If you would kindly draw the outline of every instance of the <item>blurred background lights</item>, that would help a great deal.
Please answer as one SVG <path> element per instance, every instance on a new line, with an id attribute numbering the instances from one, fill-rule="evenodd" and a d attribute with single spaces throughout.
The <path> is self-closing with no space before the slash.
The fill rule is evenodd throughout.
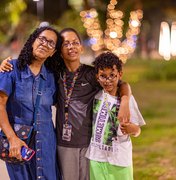
<path id="1" fill-rule="evenodd" d="M 95 38 L 90 38 L 89 42 L 91 43 L 89 44 L 96 44 L 97 43 L 97 39 Z"/>
<path id="2" fill-rule="evenodd" d="M 117 32 L 110 32 L 110 37 L 113 38 L 117 38 Z"/>
<path id="3" fill-rule="evenodd" d="M 170 31 L 170 27 L 168 23 L 166 22 L 161 22 L 160 30 L 159 45 L 159 54 L 166 60 L 170 60 L 172 56 L 176 56 L 176 39 L 175 41 L 176 37 L 176 22 L 173 22 L 171 25 L 171 29 Z"/>
<path id="4" fill-rule="evenodd" d="M 90 42 L 92 50 L 94 51 L 98 51 L 109 50 L 113 52 L 118 55 L 120 59 L 124 62 L 132 55 L 136 47 L 137 37 L 140 31 L 141 21 L 143 17 L 143 11 L 141 10 L 131 11 L 130 14 L 128 27 L 126 33 L 127 34 L 123 34 L 123 27 L 124 23 L 122 18 L 124 17 L 124 13 L 122 11 L 115 9 L 115 5 L 119 2 L 116 0 L 111 0 L 107 6 L 107 12 L 106 29 L 103 31 L 101 28 L 96 9 L 85 10 L 81 12 L 80 13 L 81 19 L 83 23 L 83 26 L 86 28 L 87 34 L 90 38 Z M 124 39 L 122 42 L 122 38 Z M 124 38 L 122 37 L 125 36 Z"/>
<path id="5" fill-rule="evenodd" d="M 172 56 L 176 56 L 176 22 L 173 22 L 171 28 L 171 54 Z"/>
<path id="6" fill-rule="evenodd" d="M 131 24 L 133 27 L 138 27 L 139 25 L 139 21 L 135 20 L 133 20 L 132 19 Z"/>

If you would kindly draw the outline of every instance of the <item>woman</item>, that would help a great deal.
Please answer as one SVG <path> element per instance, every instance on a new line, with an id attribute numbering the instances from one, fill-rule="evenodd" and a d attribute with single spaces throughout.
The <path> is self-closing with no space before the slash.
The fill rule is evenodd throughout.
<path id="1" fill-rule="evenodd" d="M 21 159 L 20 151 L 22 146 L 27 146 L 24 142 L 18 138 L 11 127 L 10 123 L 19 123 L 27 125 L 32 125 L 33 119 L 34 106 L 39 86 L 39 83 L 42 78 L 43 84 L 41 92 L 42 93 L 38 110 L 35 143 L 34 149 L 36 153 L 34 157 L 29 162 L 22 165 L 18 164 L 13 164 L 5 163 L 11 180 L 32 180 L 41 179 L 54 180 L 58 179 L 57 173 L 56 154 L 56 143 L 55 132 L 52 119 L 51 107 L 54 103 L 56 88 L 52 67 L 57 67 L 60 52 L 56 51 L 60 49 L 61 39 L 57 31 L 51 27 L 42 27 L 36 29 L 30 36 L 24 46 L 17 60 L 12 60 L 14 71 L 4 73 L 0 73 L 0 115 L 1 113 L 0 122 L 0 127 L 7 137 L 10 145 L 9 150 L 10 156 Z"/>

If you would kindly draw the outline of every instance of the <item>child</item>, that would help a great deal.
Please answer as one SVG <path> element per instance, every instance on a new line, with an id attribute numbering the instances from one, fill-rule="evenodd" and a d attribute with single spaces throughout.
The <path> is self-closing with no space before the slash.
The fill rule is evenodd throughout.
<path id="1" fill-rule="evenodd" d="M 141 132 L 140 126 L 145 125 L 145 122 L 141 114 L 138 109 L 136 102 L 133 96 L 130 97 L 130 111 L 131 115 L 130 122 L 121 122 L 116 118 L 117 116 L 120 104 L 120 99 L 118 85 L 122 75 L 122 63 L 117 56 L 109 52 L 105 52 L 107 53 L 103 53 L 96 58 L 94 63 L 96 72 L 96 77 L 103 89 L 104 90 L 99 91 L 95 97 L 93 109 L 93 129 L 91 141 L 87 152 L 86 157 L 90 159 L 90 180 L 133 180 L 132 153 L 132 144 L 130 139 L 130 135 L 137 137 Z"/>

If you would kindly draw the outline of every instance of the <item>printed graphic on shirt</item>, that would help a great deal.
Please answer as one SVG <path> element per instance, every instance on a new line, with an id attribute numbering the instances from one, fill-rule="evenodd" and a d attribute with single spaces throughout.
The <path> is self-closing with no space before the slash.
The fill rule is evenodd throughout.
<path id="1" fill-rule="evenodd" d="M 103 144 L 104 146 L 100 148 L 106 149 L 110 149 L 109 148 L 108 146 L 112 146 L 112 142 L 117 136 L 117 131 L 119 123 L 119 122 L 117 119 L 117 107 L 115 103 L 109 102 L 108 101 L 108 106 L 106 102 L 102 102 L 102 100 L 96 99 L 95 98 L 93 109 L 93 128 L 92 141 L 96 144 Z"/>
<path id="2" fill-rule="evenodd" d="M 102 162 L 107 162 L 113 165 L 124 167 L 128 167 L 132 165 L 132 145 L 131 140 L 129 135 L 123 135 L 120 129 L 120 125 L 117 116 L 119 110 L 120 102 L 120 98 L 112 96 L 104 92 L 105 91 L 100 91 L 95 97 L 93 109 L 93 132 L 90 145 L 86 154 L 86 157 L 92 160 Z M 135 123 L 141 126 L 145 124 L 143 118 L 138 109 L 135 99 L 131 95 L 129 104 L 130 108 L 130 122 Z"/>

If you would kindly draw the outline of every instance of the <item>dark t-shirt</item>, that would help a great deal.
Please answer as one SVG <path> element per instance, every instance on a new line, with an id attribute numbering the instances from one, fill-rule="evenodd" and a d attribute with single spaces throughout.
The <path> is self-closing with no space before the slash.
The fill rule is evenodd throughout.
<path id="1" fill-rule="evenodd" d="M 65 119 L 64 111 L 65 97 L 63 82 L 63 77 L 62 73 L 58 81 L 59 90 L 58 97 L 57 112 L 56 116 L 57 124 L 56 122 L 57 132 L 57 139 L 58 145 L 68 147 L 72 147 L 79 148 L 88 147 L 90 141 L 92 129 L 92 109 L 94 96 L 100 89 L 100 87 L 95 77 L 95 71 L 93 67 L 86 65 L 82 65 L 72 93 L 68 109 L 68 120 L 70 124 L 71 122 L 72 128 L 72 134 L 71 141 L 63 141 L 62 138 L 62 130 Z M 74 75 L 66 69 L 67 81 L 68 85 L 71 84 Z"/>

